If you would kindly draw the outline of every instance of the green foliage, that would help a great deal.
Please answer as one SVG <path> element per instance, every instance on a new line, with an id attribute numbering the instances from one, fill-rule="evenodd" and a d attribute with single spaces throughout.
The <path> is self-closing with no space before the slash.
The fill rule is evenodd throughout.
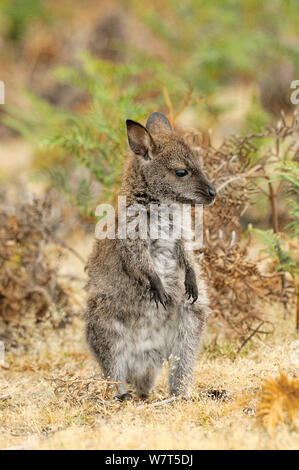
<path id="1" fill-rule="evenodd" d="M 212 342 L 205 347 L 205 351 L 209 359 L 216 359 L 220 357 L 225 357 L 233 361 L 237 355 L 243 356 L 242 357 L 246 356 L 251 352 L 255 350 L 256 346 L 253 341 L 248 341 L 244 347 L 239 351 L 236 343 L 234 342 L 224 340 L 221 342 L 216 344 Z"/>
<path id="2" fill-rule="evenodd" d="M 295 261 L 293 253 L 287 251 L 282 248 L 282 240 L 280 234 L 274 233 L 273 229 L 263 230 L 255 228 L 251 230 L 258 235 L 266 247 L 265 251 L 271 256 L 275 263 L 277 271 L 283 271 L 288 272 L 292 275 L 293 279 L 298 272 L 299 274 L 299 264 Z"/>
<path id="3" fill-rule="evenodd" d="M 36 19 L 47 21 L 49 20 L 49 13 L 46 8 L 44 0 L 2 0 L 0 7 L 0 13 L 4 20 L 4 28 L 7 38 L 16 42 L 22 39 L 30 22 Z"/>
<path id="4" fill-rule="evenodd" d="M 255 93 L 251 98 L 250 107 L 245 117 L 245 120 L 243 128 L 243 132 L 246 133 L 250 132 L 254 132 L 258 133 L 270 122 L 270 118 L 268 113 L 263 109 L 259 100 Z M 257 144 L 257 140 L 253 143 Z M 263 144 L 261 142 L 259 145 Z"/>
<path id="5" fill-rule="evenodd" d="M 119 185 L 126 150 L 125 139 L 125 121 L 127 117 L 138 120 L 144 118 L 149 109 L 149 103 L 137 101 L 143 89 L 134 83 L 134 77 L 137 77 L 140 70 L 137 66 L 130 66 L 122 64 L 115 65 L 105 61 L 95 60 L 88 55 L 81 56 L 83 65 L 82 69 L 65 68 L 58 70 L 56 75 L 61 81 L 78 87 L 86 92 L 90 99 L 90 104 L 86 114 L 74 114 L 68 117 L 58 132 L 50 137 L 46 142 L 49 148 L 61 150 L 64 154 L 73 156 L 80 165 L 84 166 L 95 179 L 101 183 L 106 191 L 105 197 L 111 199 L 113 195 L 113 189 Z"/>
<path id="6" fill-rule="evenodd" d="M 9 113 L 6 123 L 37 144 L 43 146 L 41 157 L 45 159 L 45 166 L 54 162 L 54 167 L 46 171 L 46 175 L 51 184 L 59 188 L 85 213 L 87 209 L 87 201 L 96 203 L 96 195 L 92 193 L 93 181 L 99 181 L 104 191 L 103 198 L 112 200 L 120 181 L 126 150 L 124 122 L 126 118 L 142 119 L 155 108 L 162 108 L 162 88 L 166 88 L 175 109 L 189 88 L 205 95 L 205 99 L 196 104 L 196 114 L 206 128 L 210 127 L 226 108 L 218 104 L 213 94 L 230 84 L 253 81 L 265 74 L 280 60 L 287 59 L 299 70 L 299 54 L 290 39 L 299 31 L 296 0 L 277 1 L 269 0 L 262 2 L 255 0 L 240 1 L 235 0 L 206 2 L 202 0 L 155 0 L 145 5 L 135 0 L 125 1 L 127 13 L 136 17 L 153 32 L 164 50 L 165 61 L 155 54 L 150 44 L 145 54 L 143 46 L 136 41 L 134 48 L 128 40 L 119 45 L 124 51 L 123 60 L 131 63 L 114 63 L 94 59 L 86 54 L 80 57 L 81 65 L 59 68 L 55 74 L 57 79 L 85 93 L 87 106 L 83 113 L 63 111 L 27 92 L 27 96 L 30 101 L 30 112 L 17 108 L 5 107 Z M 22 39 L 30 22 L 37 20 L 48 21 L 54 11 L 47 2 L 40 0 L 3 0 L 0 9 L 6 32 L 15 42 Z M 242 131 L 259 132 L 268 119 L 259 102 L 254 95 Z M 258 160 L 264 139 L 259 139 L 248 156 L 252 165 Z M 77 166 L 85 170 L 75 189 L 69 182 L 69 177 Z M 289 201 L 290 213 L 298 217 L 298 207 L 291 197 Z M 292 222 L 287 229 L 296 231 L 295 223 Z M 286 178 L 290 173 L 283 170 Z"/>
<path id="7" fill-rule="evenodd" d="M 287 231 L 291 237 L 299 236 L 299 164 L 293 159 L 287 158 L 280 163 L 279 163 L 274 171 L 274 175 L 270 182 L 284 182 L 287 188 L 287 191 L 292 198 L 290 197 L 286 199 L 286 203 L 289 207 L 289 214 L 294 220 L 285 227 L 284 226 L 285 236 L 286 236 Z M 275 262 L 277 270 L 289 272 L 294 279 L 299 272 L 299 263 L 295 261 L 295 256 L 292 252 L 284 250 L 282 246 L 283 243 L 281 234 L 274 233 L 273 229 L 268 230 L 252 229 L 261 239 L 266 246 L 266 251 L 272 258 Z"/>
<path id="8" fill-rule="evenodd" d="M 154 0 L 146 4 L 136 0 L 117 0 L 114 10 L 121 15 L 124 10 L 130 16 L 137 17 L 146 28 L 151 30 L 161 45 L 163 51 L 163 59 L 150 44 L 144 48 L 144 40 L 140 44 L 136 36 L 135 47 L 126 39 L 117 46 L 124 51 L 124 60 L 128 60 L 138 68 L 141 78 L 139 84 L 145 93 L 150 90 L 155 97 L 159 94 L 163 86 L 167 86 L 175 107 L 180 102 L 187 88 L 194 89 L 206 98 L 197 105 L 197 114 L 206 126 L 211 128 L 223 110 L 214 98 L 217 92 L 221 92 L 227 85 L 255 82 L 271 73 L 271 68 L 280 62 L 293 64 L 295 71 L 299 71 L 299 55 L 295 40 L 298 29 L 298 4 L 296 0 L 266 0 L 262 2 L 255 0 L 236 0 L 207 2 L 203 0 Z M 53 6 L 44 0 L 2 0 L 0 7 L 0 21 L 6 35 L 15 41 L 23 40 L 28 27 L 34 21 L 61 21 Z M 255 130 L 263 126 L 266 116 L 254 102 L 247 118 L 246 129 Z M 84 87 L 82 80 L 74 71 L 69 71 L 69 79 Z M 81 8 L 76 1 L 73 8 Z M 142 73 L 141 68 L 151 72 Z M 125 9 L 119 8 L 123 2 Z M 66 69 L 61 74 L 66 75 Z"/>
<path id="9" fill-rule="evenodd" d="M 84 217 L 93 217 L 93 209 L 97 200 L 97 196 L 95 193 L 90 175 L 85 176 L 81 176 L 78 182 L 71 184 L 70 185 L 68 168 L 59 167 L 55 168 L 51 168 L 47 167 L 41 177 L 43 178 L 53 187 L 64 193 L 69 202 L 70 202 L 79 209 L 80 214 Z"/>
<path id="10" fill-rule="evenodd" d="M 82 113 L 72 113 L 59 110 L 32 95 L 27 94 L 31 104 L 30 112 L 8 107 L 9 115 L 5 122 L 19 131 L 29 139 L 35 140 L 37 136 L 46 154 L 50 152 L 55 156 L 54 161 L 61 163 L 53 168 L 45 170 L 50 184 L 60 189 L 65 193 L 69 200 L 79 206 L 81 212 L 89 216 L 91 210 L 90 203 L 96 199 L 94 194 L 90 194 L 93 180 L 100 182 L 105 193 L 101 196 L 107 200 L 113 200 L 120 182 L 123 164 L 127 151 L 126 143 L 125 122 L 126 118 L 137 120 L 143 120 L 153 108 L 155 100 L 146 97 L 146 92 L 152 88 L 155 79 L 160 83 L 153 73 L 149 76 L 149 80 L 139 84 L 140 74 L 144 72 L 143 67 L 135 65 L 115 64 L 102 60 L 96 60 L 87 54 L 82 54 L 80 58 L 81 66 L 76 68 L 70 67 L 64 67 L 57 70 L 55 76 L 61 81 L 79 89 L 86 94 L 86 111 Z M 73 168 L 77 166 L 84 168 L 84 175 L 75 190 L 70 184 L 68 180 Z"/>
<path id="11" fill-rule="evenodd" d="M 34 144 L 39 145 L 42 143 L 46 143 L 46 139 L 50 138 L 50 134 L 53 136 L 60 131 L 62 124 L 72 117 L 70 113 L 54 107 L 46 101 L 38 97 L 27 90 L 22 92 L 27 101 L 28 107 L 24 108 L 13 106 L 7 103 L 5 106 L 7 113 L 4 120 L 7 125 L 16 130 L 28 140 Z"/>
<path id="12" fill-rule="evenodd" d="M 298 30 L 298 5 L 295 0 L 283 1 L 277 1 L 267 0 L 262 2 L 255 0 L 240 1 L 236 0 L 207 2 L 203 0 L 156 0 L 144 7 L 143 3 L 136 0 L 131 0 L 130 4 L 132 9 L 147 26 L 169 46 L 173 54 L 169 59 L 174 70 L 205 93 L 211 93 L 224 86 L 245 79 L 255 79 L 266 73 L 272 65 L 283 58 L 290 60 L 298 70 L 299 64 L 299 54 L 296 48 L 285 41 L 285 34 L 296 35 Z"/>
<path id="13" fill-rule="evenodd" d="M 284 229 L 289 230 L 292 236 L 299 236 L 299 165 L 296 161 L 290 160 L 286 160 L 279 166 L 276 172 L 276 179 L 283 181 L 288 184 L 289 188 L 289 193 L 293 198 L 289 197 L 286 201 L 289 207 L 289 214 L 295 219 L 288 224 Z"/>

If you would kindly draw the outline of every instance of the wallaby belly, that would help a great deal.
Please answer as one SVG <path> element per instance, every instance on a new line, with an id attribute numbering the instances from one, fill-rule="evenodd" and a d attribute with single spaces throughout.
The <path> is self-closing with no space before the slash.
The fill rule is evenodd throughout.
<path id="1" fill-rule="evenodd" d="M 139 308 L 135 310 L 131 314 L 127 313 L 125 322 L 116 318 L 107 320 L 106 328 L 116 332 L 118 336 L 117 354 L 124 367 L 127 371 L 128 376 L 133 376 L 143 373 L 149 367 L 160 367 L 165 359 L 167 359 L 172 352 L 173 339 L 178 328 L 184 296 L 183 272 L 179 269 L 174 240 L 163 240 L 160 239 L 151 241 L 150 250 L 150 254 L 158 274 L 162 281 L 166 291 L 170 294 L 172 301 L 168 306 L 166 311 L 162 305 L 150 300 L 150 297 L 139 303 Z"/>
<path id="2" fill-rule="evenodd" d="M 154 301 L 149 301 L 144 304 L 144 309 L 140 314 L 140 318 L 136 321 L 133 335 L 130 333 L 131 339 L 128 349 L 128 363 L 129 369 L 136 371 L 136 367 L 143 371 L 149 366 L 159 366 L 171 353 L 173 339 L 178 326 L 181 307 L 181 303 L 183 300 L 183 282 L 182 273 L 178 266 L 178 261 L 176 255 L 175 240 L 168 240 L 158 239 L 152 241 L 150 247 L 150 254 L 156 269 L 157 273 L 161 279 L 166 290 L 170 295 L 173 300 L 172 304 L 165 310 L 161 304 L 157 306 Z"/>
<path id="3" fill-rule="evenodd" d="M 170 312 L 166 315 L 161 314 L 157 315 L 157 308 L 152 306 L 148 313 L 148 314 L 152 316 L 151 321 L 140 322 L 136 327 L 136 334 L 131 335 L 131 340 L 126 349 L 127 362 L 129 375 L 134 374 L 142 374 L 149 367 L 157 368 L 161 366 L 163 361 L 168 358 L 171 352 L 171 346 L 175 332 L 175 328 L 177 321 L 177 316 L 175 312 Z"/>

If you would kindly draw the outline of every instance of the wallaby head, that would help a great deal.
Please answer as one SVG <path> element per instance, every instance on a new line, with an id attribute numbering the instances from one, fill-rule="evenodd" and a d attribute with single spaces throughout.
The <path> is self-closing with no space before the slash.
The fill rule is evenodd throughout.
<path id="1" fill-rule="evenodd" d="M 138 161 L 138 167 L 149 191 L 158 201 L 169 203 L 173 202 L 197 204 L 209 204 L 215 199 L 216 191 L 212 184 L 208 181 L 201 168 L 200 161 L 196 155 L 183 139 L 174 133 L 171 125 L 166 116 L 158 112 L 154 112 L 149 117 L 145 127 L 140 123 L 130 120 L 126 120 L 128 140 L 130 147 Z"/>

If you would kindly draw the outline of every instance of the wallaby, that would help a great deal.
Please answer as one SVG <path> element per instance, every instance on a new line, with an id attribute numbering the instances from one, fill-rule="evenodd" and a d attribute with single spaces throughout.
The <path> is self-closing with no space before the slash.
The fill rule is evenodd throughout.
<path id="1" fill-rule="evenodd" d="M 195 363 L 205 322 L 210 310 L 206 286 L 197 263 L 193 265 L 191 252 L 185 250 L 185 239 L 150 238 L 150 234 L 144 239 L 134 238 L 96 240 L 87 266 L 89 278 L 87 289 L 89 293 L 86 317 L 86 333 L 87 341 L 106 378 L 118 383 L 118 397 L 122 400 L 131 398 L 126 384 L 134 387 L 138 396 L 143 399 L 147 397 L 154 384 L 157 373 L 165 360 L 170 360 L 169 389 L 171 395 L 189 397 Z M 127 208 L 138 203 L 149 213 L 151 204 L 197 204 L 208 205 L 215 199 L 216 191 L 203 173 L 198 157 L 181 137 L 175 134 L 167 117 L 161 113 L 155 112 L 149 116 L 146 126 L 131 120 L 126 120 L 128 141 L 133 154 L 129 160 L 124 175 L 120 195 L 126 196 Z"/>

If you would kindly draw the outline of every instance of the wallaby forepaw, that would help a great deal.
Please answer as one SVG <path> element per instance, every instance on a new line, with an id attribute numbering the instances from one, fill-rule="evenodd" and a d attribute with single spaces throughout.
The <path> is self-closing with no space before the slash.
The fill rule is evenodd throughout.
<path id="1" fill-rule="evenodd" d="M 158 309 L 158 307 L 160 302 L 166 311 L 166 304 L 168 300 L 168 296 L 166 292 L 151 291 L 150 300 L 155 302 Z"/>
<path id="2" fill-rule="evenodd" d="M 193 269 L 191 268 L 186 271 L 185 284 L 185 292 L 188 296 L 188 300 L 192 298 L 193 299 L 192 303 L 194 303 L 198 298 L 198 290 L 196 281 L 196 277 Z"/>
<path id="3" fill-rule="evenodd" d="M 170 298 L 170 297 L 165 290 L 161 280 L 158 278 L 155 280 L 150 282 L 150 290 L 151 288 L 150 297 L 150 301 L 154 300 L 156 304 L 157 308 L 160 302 L 166 311 L 166 305 Z"/>

